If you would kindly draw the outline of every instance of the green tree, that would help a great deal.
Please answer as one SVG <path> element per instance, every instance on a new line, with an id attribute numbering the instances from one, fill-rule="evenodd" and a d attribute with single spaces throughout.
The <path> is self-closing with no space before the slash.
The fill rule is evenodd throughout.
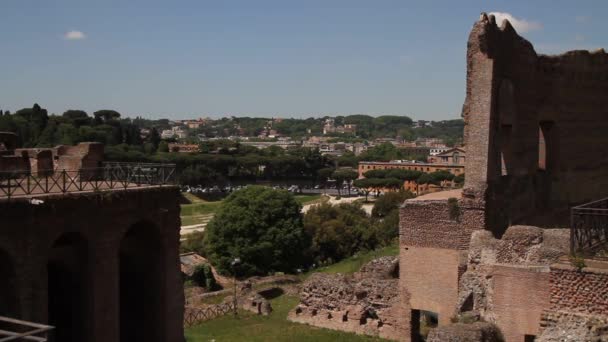
<path id="1" fill-rule="evenodd" d="M 217 290 L 219 287 L 209 264 L 204 263 L 196 266 L 192 275 L 192 279 L 194 283 L 201 287 L 204 287 L 206 290 L 211 291 Z"/>
<path id="2" fill-rule="evenodd" d="M 302 251 L 308 248 L 310 241 L 304 232 L 300 205 L 289 192 L 282 190 L 278 191 L 267 187 L 255 186 L 249 186 L 242 190 L 235 192 L 225 199 L 215 216 L 206 227 L 206 242 L 209 259 L 221 274 L 232 274 L 231 261 L 235 258 L 241 258 L 241 263 L 237 271 L 237 276 L 263 275 L 276 271 L 291 272 L 307 263 Z"/>
<path id="3" fill-rule="evenodd" d="M 149 142 L 152 144 L 155 151 L 157 150 L 161 141 L 161 137 L 158 131 L 154 126 L 150 131 Z"/>
<path id="4" fill-rule="evenodd" d="M 361 178 L 363 179 L 358 179 L 353 182 L 354 186 L 359 189 L 359 193 L 363 193 L 365 196 L 365 201 L 368 202 L 368 196 L 370 193 L 372 188 L 373 188 L 371 179 L 369 178 Z"/>
<path id="5" fill-rule="evenodd" d="M 162 141 L 159 143 L 158 150 L 160 152 L 169 152 L 169 150 L 168 143 L 166 141 Z"/>
<path id="6" fill-rule="evenodd" d="M 324 203 L 314 206 L 308 210 L 304 218 L 304 227 L 312 242 L 310 252 L 316 262 L 321 264 L 335 262 L 352 255 L 359 251 L 374 249 L 377 245 L 377 240 L 369 218 L 359 203 L 353 203 L 334 205 Z"/>
<path id="7" fill-rule="evenodd" d="M 338 190 L 339 195 L 343 184 L 345 183 L 347 186 L 349 196 L 350 194 L 351 182 L 356 179 L 357 179 L 358 175 L 359 174 L 355 171 L 351 169 L 339 169 L 335 171 L 334 171 L 332 175 L 332 178 L 336 180 L 336 183 Z"/>
<path id="8" fill-rule="evenodd" d="M 390 214 L 393 210 L 398 209 L 403 202 L 408 199 L 416 197 L 415 195 L 409 191 L 405 190 L 400 191 L 388 192 L 378 198 L 375 202 L 372 211 L 372 217 L 383 218 Z"/>
<path id="9" fill-rule="evenodd" d="M 62 117 L 63 117 L 68 120 L 72 123 L 77 127 L 83 126 L 86 125 L 90 125 L 92 122 L 91 118 L 88 115 L 85 111 L 79 110 L 67 110 L 67 111 L 63 113 Z"/>
<path id="10" fill-rule="evenodd" d="M 116 111 L 112 110 L 100 110 L 93 113 L 95 122 L 98 124 L 107 123 L 111 121 L 120 119 L 121 115 L 121 114 Z"/>

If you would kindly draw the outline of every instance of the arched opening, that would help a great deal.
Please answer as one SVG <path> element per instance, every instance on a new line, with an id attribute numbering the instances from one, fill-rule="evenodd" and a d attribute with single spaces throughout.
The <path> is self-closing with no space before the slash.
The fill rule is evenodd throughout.
<path id="1" fill-rule="evenodd" d="M 20 318 L 19 315 L 17 293 L 16 275 L 13 263 L 9 255 L 0 249 L 0 316 L 3 316 L 11 318 Z M 0 323 L 0 329 L 6 330 L 4 326 Z"/>
<path id="2" fill-rule="evenodd" d="M 55 328 L 48 341 L 72 342 L 87 341 L 86 333 L 88 328 L 87 319 L 88 315 L 87 308 L 86 292 L 88 288 L 87 245 L 83 237 L 75 233 L 68 233 L 59 238 L 52 246 L 47 266 L 48 278 L 48 322 Z"/>
<path id="3" fill-rule="evenodd" d="M 121 242 L 119 255 L 120 261 L 120 338 L 121 342 L 140 341 L 147 341 L 151 342 L 164 340 L 161 328 L 165 325 L 162 319 L 162 305 L 164 298 L 163 283 L 163 272 L 161 262 L 163 253 L 157 229 L 152 224 L 141 223 L 133 226 L 126 234 Z"/>

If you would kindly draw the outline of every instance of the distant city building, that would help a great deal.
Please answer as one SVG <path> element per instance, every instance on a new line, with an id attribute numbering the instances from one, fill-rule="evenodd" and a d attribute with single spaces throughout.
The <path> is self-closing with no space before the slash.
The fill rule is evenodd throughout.
<path id="1" fill-rule="evenodd" d="M 323 129 L 323 134 L 325 135 L 333 133 L 348 134 L 356 134 L 356 125 L 354 124 L 345 124 L 343 127 L 342 125 L 338 126 L 335 125 L 335 120 L 332 118 L 328 118 L 325 122 Z"/>
<path id="2" fill-rule="evenodd" d="M 431 156 L 435 156 L 436 155 L 447 151 L 451 149 L 448 147 L 434 147 L 436 148 L 431 148 L 429 153 Z"/>
<path id="3" fill-rule="evenodd" d="M 175 126 L 168 130 L 163 130 L 161 133 L 161 138 L 164 139 L 169 139 L 174 138 L 183 139 L 187 137 L 187 133 L 184 131 L 178 126 Z"/>
<path id="4" fill-rule="evenodd" d="M 195 144 L 188 144 L 172 143 L 168 143 L 168 148 L 170 152 L 191 153 L 196 152 L 200 152 L 200 150 L 199 145 Z"/>
<path id="5" fill-rule="evenodd" d="M 434 164 L 441 164 L 460 165 L 464 165 L 465 161 L 465 155 L 466 153 L 464 149 L 460 148 L 452 148 L 440 153 L 433 155 L 429 156 L 428 162 Z"/>
<path id="6" fill-rule="evenodd" d="M 420 171 L 426 173 L 430 173 L 438 171 L 448 171 L 456 176 L 464 174 L 464 165 L 448 164 L 442 164 L 420 163 L 413 161 L 407 161 L 395 160 L 397 161 L 383 162 L 361 161 L 358 165 L 358 170 L 359 178 L 365 178 L 364 174 L 369 171 L 374 170 L 400 169 L 407 170 Z M 445 187 L 429 184 L 420 185 L 413 181 L 404 181 L 403 188 L 416 194 L 420 194 L 444 190 Z M 449 187 L 454 185 L 450 182 L 445 184 Z"/>
<path id="7" fill-rule="evenodd" d="M 415 140 L 416 146 L 419 146 L 432 147 L 437 148 L 446 147 L 446 146 L 443 140 L 439 138 L 419 138 Z"/>

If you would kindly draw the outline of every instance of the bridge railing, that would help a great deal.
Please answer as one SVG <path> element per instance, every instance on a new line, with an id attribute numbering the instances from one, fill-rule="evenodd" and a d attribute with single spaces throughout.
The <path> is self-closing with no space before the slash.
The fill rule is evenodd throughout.
<path id="1" fill-rule="evenodd" d="M 10 171 L 0 172 L 0 198 L 24 197 L 45 194 L 55 194 L 90 191 L 121 190 L 131 188 L 175 184 L 175 164 L 130 163 L 104 162 L 101 167 L 70 170 L 16 171 Z"/>
<path id="2" fill-rule="evenodd" d="M 591 257 L 603 259 L 607 257 L 597 253 L 608 248 L 608 197 L 600 200 L 573 207 L 571 211 L 570 249 L 572 254 L 578 254 Z"/>

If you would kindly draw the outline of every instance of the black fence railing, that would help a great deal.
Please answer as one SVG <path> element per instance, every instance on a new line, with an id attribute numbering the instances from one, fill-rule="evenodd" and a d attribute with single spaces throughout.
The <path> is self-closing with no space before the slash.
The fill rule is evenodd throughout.
<path id="1" fill-rule="evenodd" d="M 571 210 L 571 223 L 570 246 L 571 253 L 584 256 L 603 258 L 608 246 L 608 198 L 599 200 L 574 207 Z"/>
<path id="2" fill-rule="evenodd" d="M 29 171 L 14 171 L 0 172 L 0 198 L 8 198 L 37 195 L 89 191 L 117 190 L 147 186 L 169 185 L 175 183 L 175 164 L 128 163 L 106 162 L 100 167 L 75 170 L 50 170 L 33 172 Z"/>

